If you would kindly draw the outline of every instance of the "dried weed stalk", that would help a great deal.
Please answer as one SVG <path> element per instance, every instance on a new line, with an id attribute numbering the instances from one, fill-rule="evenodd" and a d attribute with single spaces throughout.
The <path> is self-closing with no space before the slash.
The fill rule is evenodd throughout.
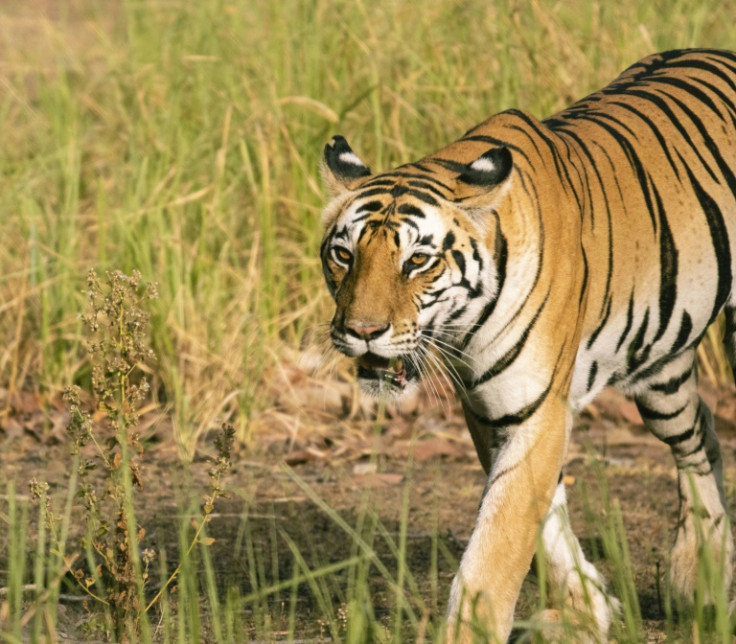
<path id="1" fill-rule="evenodd" d="M 100 559 L 92 576 L 79 569 L 74 574 L 79 584 L 89 595 L 109 605 L 116 639 L 126 638 L 131 627 L 135 633 L 139 629 L 151 553 L 139 554 L 139 545 L 146 531 L 136 523 L 134 508 L 134 489 L 144 486 L 140 462 L 143 451 L 138 430 L 140 405 L 148 396 L 149 386 L 141 366 L 154 361 L 155 357 L 149 346 L 148 331 L 149 316 L 144 302 L 158 297 L 153 284 L 142 286 L 140 272 L 134 271 L 130 277 L 117 270 L 107 272 L 103 282 L 92 269 L 87 276 L 88 313 L 81 317 L 89 334 L 88 351 L 92 365 L 92 392 L 102 421 L 94 423 L 92 414 L 83 407 L 81 389 L 69 386 L 65 391 L 65 400 L 70 416 L 68 431 L 73 440 L 73 453 L 79 454 L 79 494 L 86 512 L 88 543 Z M 105 485 L 101 491 L 92 473 L 101 468 Z M 90 452 L 82 449 L 90 443 L 94 446 L 91 457 L 82 456 Z M 95 593 L 91 588 L 97 585 L 102 588 Z"/>
<path id="2" fill-rule="evenodd" d="M 141 461 L 144 452 L 138 429 L 140 407 L 149 394 L 149 385 L 142 367 L 153 362 L 156 356 L 149 347 L 147 301 L 157 297 L 155 285 L 141 285 L 141 275 L 135 270 L 130 277 L 119 271 L 108 271 L 103 282 L 92 269 L 88 275 L 88 314 L 82 317 L 89 335 L 88 351 L 92 365 L 92 392 L 96 408 L 94 413 L 85 408 L 82 389 L 75 386 L 66 388 L 64 397 L 70 417 L 67 430 L 73 440 L 72 450 L 78 463 L 79 497 L 82 501 L 87 523 L 87 539 L 83 544 L 88 552 L 93 552 L 96 563 L 91 574 L 79 568 L 73 572 L 78 585 L 92 598 L 106 605 L 110 613 L 115 639 L 119 641 L 134 639 L 140 632 L 143 617 L 161 597 L 164 590 L 174 582 L 180 571 L 179 565 L 150 601 L 146 601 L 146 588 L 149 581 L 149 566 L 157 554 L 151 548 L 138 551 L 146 530 L 136 522 L 134 507 L 136 490 L 143 488 L 144 479 Z M 198 544 L 208 545 L 214 540 L 204 536 L 204 527 L 209 521 L 217 498 L 225 495 L 223 477 L 230 467 L 235 428 L 226 423 L 215 442 L 218 455 L 210 471 L 209 493 L 205 497 L 200 521 L 195 523 L 195 530 L 188 553 Z M 102 482 L 93 473 L 102 470 Z"/>

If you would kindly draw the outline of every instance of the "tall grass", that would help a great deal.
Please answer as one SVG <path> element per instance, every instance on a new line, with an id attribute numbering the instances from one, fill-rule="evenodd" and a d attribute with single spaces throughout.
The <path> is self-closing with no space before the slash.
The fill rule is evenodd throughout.
<path id="1" fill-rule="evenodd" d="M 493 112 L 518 106 L 544 117 L 609 80 L 628 64 L 655 50 L 700 45 L 730 48 L 736 40 L 736 22 L 729 4 L 707 0 L 590 2 L 451 0 L 420 4 L 390 0 L 287 0 L 283 2 L 240 0 L 30 0 L 0 5 L 0 390 L 32 389 L 52 396 L 73 382 L 88 386 L 91 376 L 79 314 L 87 269 L 141 270 L 144 282 L 158 282 L 159 299 L 153 302 L 152 341 L 159 362 L 151 367 L 152 393 L 172 419 L 174 441 L 190 456 L 202 435 L 228 417 L 238 428 L 241 441 L 250 441 L 258 412 L 273 403 L 273 368 L 310 332 L 329 318 L 330 310 L 318 263 L 322 193 L 318 166 L 323 144 L 333 133 L 344 133 L 361 157 L 377 170 L 411 160 L 446 143 Z M 162 589 L 158 624 L 145 622 L 143 639 L 168 642 L 269 640 L 299 636 L 298 597 L 307 587 L 316 621 L 336 641 L 436 641 L 441 638 L 442 568 L 457 565 L 438 535 L 432 536 L 429 590 L 419 588 L 407 556 L 408 486 L 404 491 L 398 532 L 388 529 L 368 503 L 351 524 L 305 483 L 294 477 L 303 494 L 322 509 L 350 547 L 344 559 L 326 562 L 272 524 L 266 554 L 258 547 L 246 512 L 235 548 L 244 550 L 250 591 L 220 588 L 209 549 L 191 549 L 190 511 L 180 523 L 179 561 L 171 562 L 162 551 L 155 571 Z M 12 484 L 4 490 L 8 501 L 0 516 L 0 537 L 10 553 L 2 636 L 11 642 L 54 637 L 75 482 L 59 503 L 60 525 L 47 526 Z M 641 631 L 626 548 L 617 508 L 611 504 L 602 527 L 617 572 L 613 579 L 625 610 L 618 641 L 638 641 Z M 713 330 L 703 357 L 707 371 L 720 378 L 727 371 Z M 373 586 L 377 577 L 390 600 L 390 615 L 379 615 Z M 284 572 L 276 543 L 289 547 L 292 573 Z M 174 597 L 165 582 L 178 566 L 180 580 Z M 36 596 L 29 599 L 23 584 L 32 578 Z"/>
<path id="2" fill-rule="evenodd" d="M 157 571 L 151 569 L 151 577 L 161 590 L 156 609 L 142 619 L 126 622 L 131 641 L 166 642 L 322 641 L 323 637 L 335 642 L 440 643 L 444 641 L 444 620 L 431 588 L 449 583 L 448 571 L 456 569 L 457 558 L 448 552 L 445 537 L 432 536 L 433 559 L 428 572 L 411 563 L 406 548 L 408 521 L 403 512 L 397 527 L 385 525 L 370 503 L 363 504 L 356 517 L 348 521 L 300 477 L 290 472 L 293 481 L 332 525 L 330 545 L 297 543 L 292 527 L 283 530 L 272 523 L 268 540 L 255 533 L 258 518 L 244 511 L 238 540 L 229 539 L 227 550 L 240 567 L 245 557 L 247 578 L 232 583 L 218 576 L 211 549 L 204 544 L 198 549 L 191 549 L 191 518 L 198 513 L 194 508 L 185 509 L 178 523 L 179 545 L 177 586 L 167 584 L 173 567 L 161 549 Z M 5 642 L 60 641 L 57 608 L 66 565 L 48 535 L 29 538 L 33 524 L 27 498 L 10 487 L 6 488 L 7 514 L 0 512 L 0 521 L 8 526 L 9 574 L 0 600 L 0 637 Z M 586 534 L 598 537 L 602 548 L 598 565 L 609 571 L 611 591 L 621 600 L 621 613 L 612 625 L 611 638 L 621 644 L 638 644 L 648 640 L 634 588 L 634 579 L 618 502 L 610 498 L 603 476 L 586 499 Z M 671 599 L 666 597 L 664 628 L 668 643 L 732 642 L 732 626 L 725 598 L 719 598 L 709 614 L 701 604 L 681 621 L 673 616 Z M 545 622 L 536 618 L 536 611 L 544 608 L 543 571 L 536 585 L 533 579 L 522 590 L 523 613 L 535 613 L 530 619 L 516 622 L 516 642 L 573 641 L 580 633 L 580 614 L 562 611 L 559 621 Z M 91 637 L 98 641 L 111 629 L 109 609 L 94 602 L 82 611 L 67 602 L 75 597 L 65 594 L 64 624 L 73 637 Z M 699 571 L 716 577 L 724 562 L 715 561 L 711 552 L 699 551 Z M 274 556 L 284 563 L 288 552 L 294 561 L 289 570 L 274 569 Z M 485 638 L 487 624 L 474 624 L 480 641 L 496 641 Z M 346 556 L 326 562 L 326 555 L 336 548 Z M 705 592 L 710 582 L 699 576 L 697 592 Z M 33 552 L 33 573 L 24 569 Z M 403 494 L 411 487 L 410 471 Z M 23 584 L 28 577 L 35 579 L 32 585 Z M 215 525 L 210 529 L 221 538 Z"/>
<path id="3" fill-rule="evenodd" d="M 154 328 L 157 392 L 174 420 L 176 439 L 187 453 L 218 417 L 233 416 L 243 439 L 248 439 L 252 414 L 270 402 L 264 375 L 286 347 L 295 347 L 306 329 L 319 325 L 329 314 L 317 260 L 322 194 L 317 164 L 323 143 L 335 132 L 345 133 L 366 161 L 378 169 L 406 161 L 438 147 L 493 112 L 516 105 L 544 116 L 610 79 L 626 65 L 652 50 L 691 45 L 731 46 L 736 28 L 727 3 L 592 3 L 581 7 L 538 0 L 532 3 L 467 1 L 430 3 L 301 1 L 275 3 L 214 0 L 193 3 L 180 0 L 103 2 L 76 0 L 61 4 L 37 1 L 0 7 L 0 114 L 4 128 L 0 157 L 0 228 L 0 387 L 54 390 L 88 377 L 78 317 L 81 284 L 88 268 L 138 270 L 161 287 Z"/>

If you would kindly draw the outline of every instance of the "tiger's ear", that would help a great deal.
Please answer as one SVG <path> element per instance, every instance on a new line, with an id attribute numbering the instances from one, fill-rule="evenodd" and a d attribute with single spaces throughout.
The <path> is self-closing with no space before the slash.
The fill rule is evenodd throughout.
<path id="1" fill-rule="evenodd" d="M 322 170 L 325 183 L 330 195 L 334 197 L 347 190 L 354 181 L 371 174 L 370 168 L 364 164 L 354 152 L 343 136 L 337 135 L 324 147 Z"/>
<path id="2" fill-rule="evenodd" d="M 455 192 L 457 200 L 461 201 L 485 195 L 492 189 L 500 185 L 508 178 L 513 166 L 512 154 L 507 147 L 496 147 L 486 152 L 474 161 L 461 168 L 457 180 Z"/>

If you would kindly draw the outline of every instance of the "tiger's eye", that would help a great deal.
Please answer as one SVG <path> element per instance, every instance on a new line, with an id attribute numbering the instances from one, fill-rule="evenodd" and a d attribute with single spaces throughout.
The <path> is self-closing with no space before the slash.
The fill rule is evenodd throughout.
<path id="1" fill-rule="evenodd" d="M 339 261 L 345 263 L 349 263 L 352 259 L 352 254 L 346 249 L 344 247 L 336 246 L 333 250 L 334 257 Z"/>
<path id="2" fill-rule="evenodd" d="M 429 255 L 422 253 L 415 253 L 410 257 L 410 261 L 413 266 L 418 267 L 426 264 L 429 259 Z"/>

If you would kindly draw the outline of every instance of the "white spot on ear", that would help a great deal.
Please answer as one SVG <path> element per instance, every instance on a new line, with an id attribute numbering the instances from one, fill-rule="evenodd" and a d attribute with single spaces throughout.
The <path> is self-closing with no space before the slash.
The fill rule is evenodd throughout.
<path id="1" fill-rule="evenodd" d="M 471 163 L 469 167 L 473 170 L 479 172 L 493 172 L 496 166 L 491 160 L 484 156 L 482 156 Z"/>
<path id="2" fill-rule="evenodd" d="M 354 165 L 362 167 L 365 167 L 365 165 L 354 152 L 350 151 L 345 151 L 340 154 L 338 158 L 340 162 Z"/>

